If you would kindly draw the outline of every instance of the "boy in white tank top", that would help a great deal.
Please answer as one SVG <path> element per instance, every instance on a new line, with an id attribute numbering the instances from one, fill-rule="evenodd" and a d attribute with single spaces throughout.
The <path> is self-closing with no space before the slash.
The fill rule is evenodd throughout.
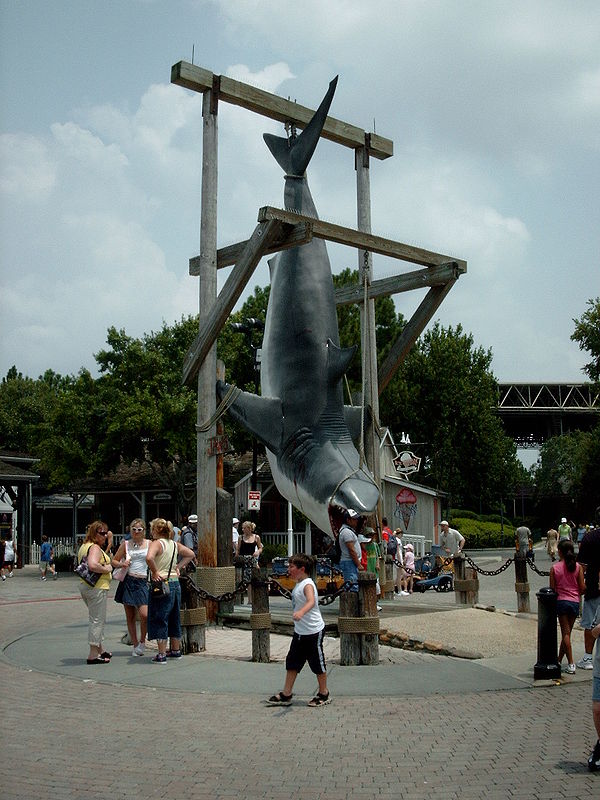
<path id="1" fill-rule="evenodd" d="M 292 701 L 292 690 L 297 676 L 307 661 L 318 681 L 318 692 L 308 703 L 308 707 L 319 707 L 330 703 L 331 699 L 327 686 L 327 677 L 325 659 L 323 649 L 323 637 L 325 625 L 318 604 L 318 592 L 315 584 L 309 576 L 314 568 L 315 560 L 310 556 L 303 554 L 296 554 L 289 559 L 288 574 L 297 583 L 292 592 L 294 632 L 290 649 L 286 658 L 286 678 L 283 690 L 272 696 L 267 701 L 268 705 L 289 706 Z"/>

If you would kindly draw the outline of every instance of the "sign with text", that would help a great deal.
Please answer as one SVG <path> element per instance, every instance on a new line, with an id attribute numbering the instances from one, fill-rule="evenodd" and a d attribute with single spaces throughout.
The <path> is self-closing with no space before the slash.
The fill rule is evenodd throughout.
<path id="1" fill-rule="evenodd" d="M 396 471 L 404 475 L 407 475 L 419 471 L 420 468 L 421 458 L 415 455 L 410 451 L 402 451 L 393 461 Z"/>
<path id="2" fill-rule="evenodd" d="M 247 509 L 250 511 L 260 511 L 261 493 L 259 490 L 248 490 L 248 498 Z"/>

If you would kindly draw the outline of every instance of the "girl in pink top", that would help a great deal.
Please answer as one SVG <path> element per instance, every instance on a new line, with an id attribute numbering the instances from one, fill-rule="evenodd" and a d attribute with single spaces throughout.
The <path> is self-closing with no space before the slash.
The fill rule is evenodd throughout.
<path id="1" fill-rule="evenodd" d="M 568 663 L 566 670 L 566 674 L 574 674 L 576 669 L 573 659 L 571 640 L 571 634 L 574 623 L 579 611 L 579 600 L 585 589 L 584 577 L 581 565 L 576 562 L 573 544 L 570 540 L 564 539 L 559 541 L 558 546 L 559 562 L 552 565 L 550 573 L 550 587 L 557 592 L 557 613 L 562 636 L 558 657 L 559 663 L 566 654 Z"/>

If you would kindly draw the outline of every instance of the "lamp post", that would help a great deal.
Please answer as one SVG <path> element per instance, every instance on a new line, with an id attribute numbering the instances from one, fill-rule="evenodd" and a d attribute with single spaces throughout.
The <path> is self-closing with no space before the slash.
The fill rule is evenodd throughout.
<path id="1" fill-rule="evenodd" d="M 248 345 L 253 355 L 254 385 L 254 391 L 258 396 L 260 377 L 260 362 L 262 338 L 262 333 L 264 330 L 264 322 L 256 318 L 246 318 L 244 322 L 230 324 L 233 330 L 244 334 Z M 257 439 L 253 436 L 251 490 L 257 490 Z M 256 330 L 261 333 L 259 344 L 255 344 L 253 335 Z M 251 514 L 252 518 L 256 517 L 256 512 L 252 510 Z"/>

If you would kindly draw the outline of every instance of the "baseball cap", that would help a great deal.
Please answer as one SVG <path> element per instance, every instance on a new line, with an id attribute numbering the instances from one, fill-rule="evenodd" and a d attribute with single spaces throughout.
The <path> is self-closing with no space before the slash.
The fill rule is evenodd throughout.
<path id="1" fill-rule="evenodd" d="M 361 517 L 361 516 L 358 512 L 353 509 L 347 509 L 346 514 L 348 518 L 356 519 Z"/>
<path id="2" fill-rule="evenodd" d="M 566 521 L 568 520 L 564 517 L 562 517 L 561 520 L 561 524 L 568 522 Z"/>
<path id="3" fill-rule="evenodd" d="M 234 517 L 232 521 L 232 524 L 236 524 L 239 523 L 239 519 L 236 517 Z"/>
<path id="4" fill-rule="evenodd" d="M 188 522 L 191 523 L 197 523 L 198 521 L 198 517 L 196 514 L 192 514 L 188 516 Z"/>
<path id="5" fill-rule="evenodd" d="M 442 520 L 440 523 L 440 525 L 447 525 L 449 524 L 447 520 Z"/>

